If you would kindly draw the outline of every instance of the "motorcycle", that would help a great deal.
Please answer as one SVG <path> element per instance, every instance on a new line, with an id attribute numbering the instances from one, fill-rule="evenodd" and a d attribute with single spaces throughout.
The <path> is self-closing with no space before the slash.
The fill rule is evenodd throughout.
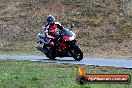
<path id="1" fill-rule="evenodd" d="M 75 33 L 74 33 L 68 29 L 65 28 L 63 29 L 56 35 L 55 39 L 53 39 L 45 38 L 45 34 L 40 34 L 40 32 L 37 36 L 38 38 L 38 42 L 41 44 L 43 44 L 43 47 L 36 47 L 39 51 L 43 52 L 46 56 L 47 57 L 50 59 L 54 60 L 56 57 L 72 57 L 77 61 L 79 61 L 83 59 L 83 53 L 79 46 L 77 45 L 77 41 Z"/>

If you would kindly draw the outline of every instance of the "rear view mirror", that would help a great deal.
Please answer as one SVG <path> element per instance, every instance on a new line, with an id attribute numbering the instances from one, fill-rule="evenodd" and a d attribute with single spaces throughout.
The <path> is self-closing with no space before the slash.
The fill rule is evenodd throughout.
<path id="1" fill-rule="evenodd" d="M 71 27 L 71 29 L 75 27 L 75 26 L 72 22 Z"/>

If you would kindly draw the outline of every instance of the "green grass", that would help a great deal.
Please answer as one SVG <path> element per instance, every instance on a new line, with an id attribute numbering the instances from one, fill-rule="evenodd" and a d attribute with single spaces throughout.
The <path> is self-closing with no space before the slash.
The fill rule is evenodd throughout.
<path id="1" fill-rule="evenodd" d="M 0 63 L 0 88 L 132 88 L 132 83 L 128 84 L 89 84 L 81 85 L 77 84 L 76 79 L 77 73 L 77 69 L 78 65 L 62 64 L 50 63 L 36 62 L 24 61 L 6 60 L 1 60 Z M 84 66 L 82 67 L 86 68 L 88 74 L 103 74 L 109 74 L 107 73 L 114 74 L 130 74 L 132 77 L 132 71 L 131 69 L 127 69 L 110 67 L 100 67 L 88 66 Z"/>

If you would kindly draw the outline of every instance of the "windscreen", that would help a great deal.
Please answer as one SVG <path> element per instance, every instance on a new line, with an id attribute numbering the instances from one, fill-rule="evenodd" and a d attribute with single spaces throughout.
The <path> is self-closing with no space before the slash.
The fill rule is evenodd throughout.
<path id="1" fill-rule="evenodd" d="M 72 37 L 73 35 L 69 30 L 64 28 L 65 29 L 62 29 L 60 33 L 69 37 Z"/>

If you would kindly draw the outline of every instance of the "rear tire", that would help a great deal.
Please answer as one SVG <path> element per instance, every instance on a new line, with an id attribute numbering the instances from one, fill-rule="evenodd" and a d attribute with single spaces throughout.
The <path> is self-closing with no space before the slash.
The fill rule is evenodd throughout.
<path id="1" fill-rule="evenodd" d="M 54 52 L 50 51 L 48 55 L 48 58 L 51 60 L 55 60 L 56 56 Z"/>
<path id="2" fill-rule="evenodd" d="M 42 47 L 47 50 L 47 51 L 48 52 L 43 54 L 47 55 L 45 56 L 51 60 L 55 60 L 56 56 L 54 52 L 52 50 L 48 50 L 49 49 L 45 46 Z"/>
<path id="3" fill-rule="evenodd" d="M 75 60 L 79 61 L 83 59 L 83 53 L 79 47 L 78 46 L 74 46 L 72 50 L 71 49 L 71 54 L 72 56 Z"/>

